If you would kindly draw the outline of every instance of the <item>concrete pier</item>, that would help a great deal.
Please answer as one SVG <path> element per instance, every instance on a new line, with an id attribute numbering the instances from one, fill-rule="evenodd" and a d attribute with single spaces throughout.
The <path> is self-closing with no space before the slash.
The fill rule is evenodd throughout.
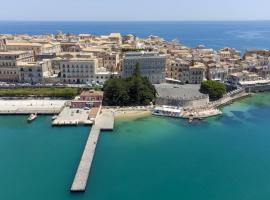
<path id="1" fill-rule="evenodd" d="M 92 125 L 94 121 L 89 118 L 90 112 L 91 111 L 77 108 L 64 107 L 55 120 L 53 120 L 52 125 L 55 126 L 62 126 L 81 125 Z"/>
<path id="2" fill-rule="evenodd" d="M 99 138 L 100 132 L 101 131 L 108 131 L 113 130 L 114 124 L 114 117 L 112 112 L 104 112 L 99 114 L 96 118 L 95 123 L 92 127 L 82 156 L 75 177 L 71 187 L 71 191 L 74 192 L 84 192 L 86 188 L 91 167 L 94 156 L 97 143 Z"/>
<path id="3" fill-rule="evenodd" d="M 67 101 L 68 100 L 53 100 L 47 99 L 49 100 L 35 99 L 28 99 L 22 100 L 24 99 L 14 100 L 2 100 L 1 98 L 0 103 L 0 114 L 30 114 L 34 113 L 41 114 L 56 114 L 60 112 L 65 105 Z"/>

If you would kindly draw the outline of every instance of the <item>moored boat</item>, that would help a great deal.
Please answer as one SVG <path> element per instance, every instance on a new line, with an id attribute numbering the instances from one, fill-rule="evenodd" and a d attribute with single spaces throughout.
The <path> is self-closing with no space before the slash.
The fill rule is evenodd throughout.
<path id="1" fill-rule="evenodd" d="M 166 106 L 157 106 L 159 107 L 155 107 L 152 113 L 153 115 L 160 116 L 164 116 L 171 117 L 180 118 L 181 116 L 182 109 L 178 107 Z"/>
<path id="2" fill-rule="evenodd" d="M 31 122 L 37 118 L 37 114 L 32 114 L 28 117 L 27 121 L 30 122 Z"/>
<path id="3" fill-rule="evenodd" d="M 57 115 L 55 115 L 52 117 L 52 121 L 53 120 L 57 119 Z"/>

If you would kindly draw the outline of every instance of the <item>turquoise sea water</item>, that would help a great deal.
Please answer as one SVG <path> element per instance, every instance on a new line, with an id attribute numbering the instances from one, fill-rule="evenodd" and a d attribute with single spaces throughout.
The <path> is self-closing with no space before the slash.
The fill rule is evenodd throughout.
<path id="1" fill-rule="evenodd" d="M 233 104 L 223 109 L 225 115 L 191 124 L 184 120 L 165 118 L 151 117 L 135 120 L 124 120 L 116 122 L 115 131 L 102 133 L 97 148 L 86 193 L 70 193 L 69 190 L 87 138 L 89 130 L 87 127 L 71 127 L 61 128 L 51 127 L 50 116 L 42 116 L 31 124 L 26 124 L 26 116 L 0 116 L 0 199 L 11 200 L 49 200 L 53 199 L 62 200 L 127 200 L 169 199 L 202 200 L 256 200 L 254 199 L 269 200 L 270 196 L 270 130 L 269 116 L 270 112 L 270 94 L 264 93 Z"/>

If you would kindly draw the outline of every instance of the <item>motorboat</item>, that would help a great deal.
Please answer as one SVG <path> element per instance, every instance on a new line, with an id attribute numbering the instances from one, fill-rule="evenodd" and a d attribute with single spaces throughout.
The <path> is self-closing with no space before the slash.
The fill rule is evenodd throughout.
<path id="1" fill-rule="evenodd" d="M 30 122 L 31 122 L 37 118 L 37 114 L 32 114 L 28 117 L 27 121 Z"/>
<path id="2" fill-rule="evenodd" d="M 55 115 L 52 117 L 52 121 L 53 120 L 57 119 L 57 115 Z"/>
<path id="3" fill-rule="evenodd" d="M 152 113 L 153 115 L 160 116 L 164 116 L 171 117 L 180 118 L 181 116 L 182 109 L 178 107 L 168 106 L 157 106 L 159 107 L 155 107 Z"/>

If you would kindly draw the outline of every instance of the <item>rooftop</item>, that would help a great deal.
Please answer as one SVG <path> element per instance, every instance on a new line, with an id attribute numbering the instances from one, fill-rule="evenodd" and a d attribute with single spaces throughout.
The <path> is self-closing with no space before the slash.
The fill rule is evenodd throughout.
<path id="1" fill-rule="evenodd" d="M 5 52 L 0 52 L 0 55 L 19 55 L 27 53 L 29 51 L 3 51 Z"/>

